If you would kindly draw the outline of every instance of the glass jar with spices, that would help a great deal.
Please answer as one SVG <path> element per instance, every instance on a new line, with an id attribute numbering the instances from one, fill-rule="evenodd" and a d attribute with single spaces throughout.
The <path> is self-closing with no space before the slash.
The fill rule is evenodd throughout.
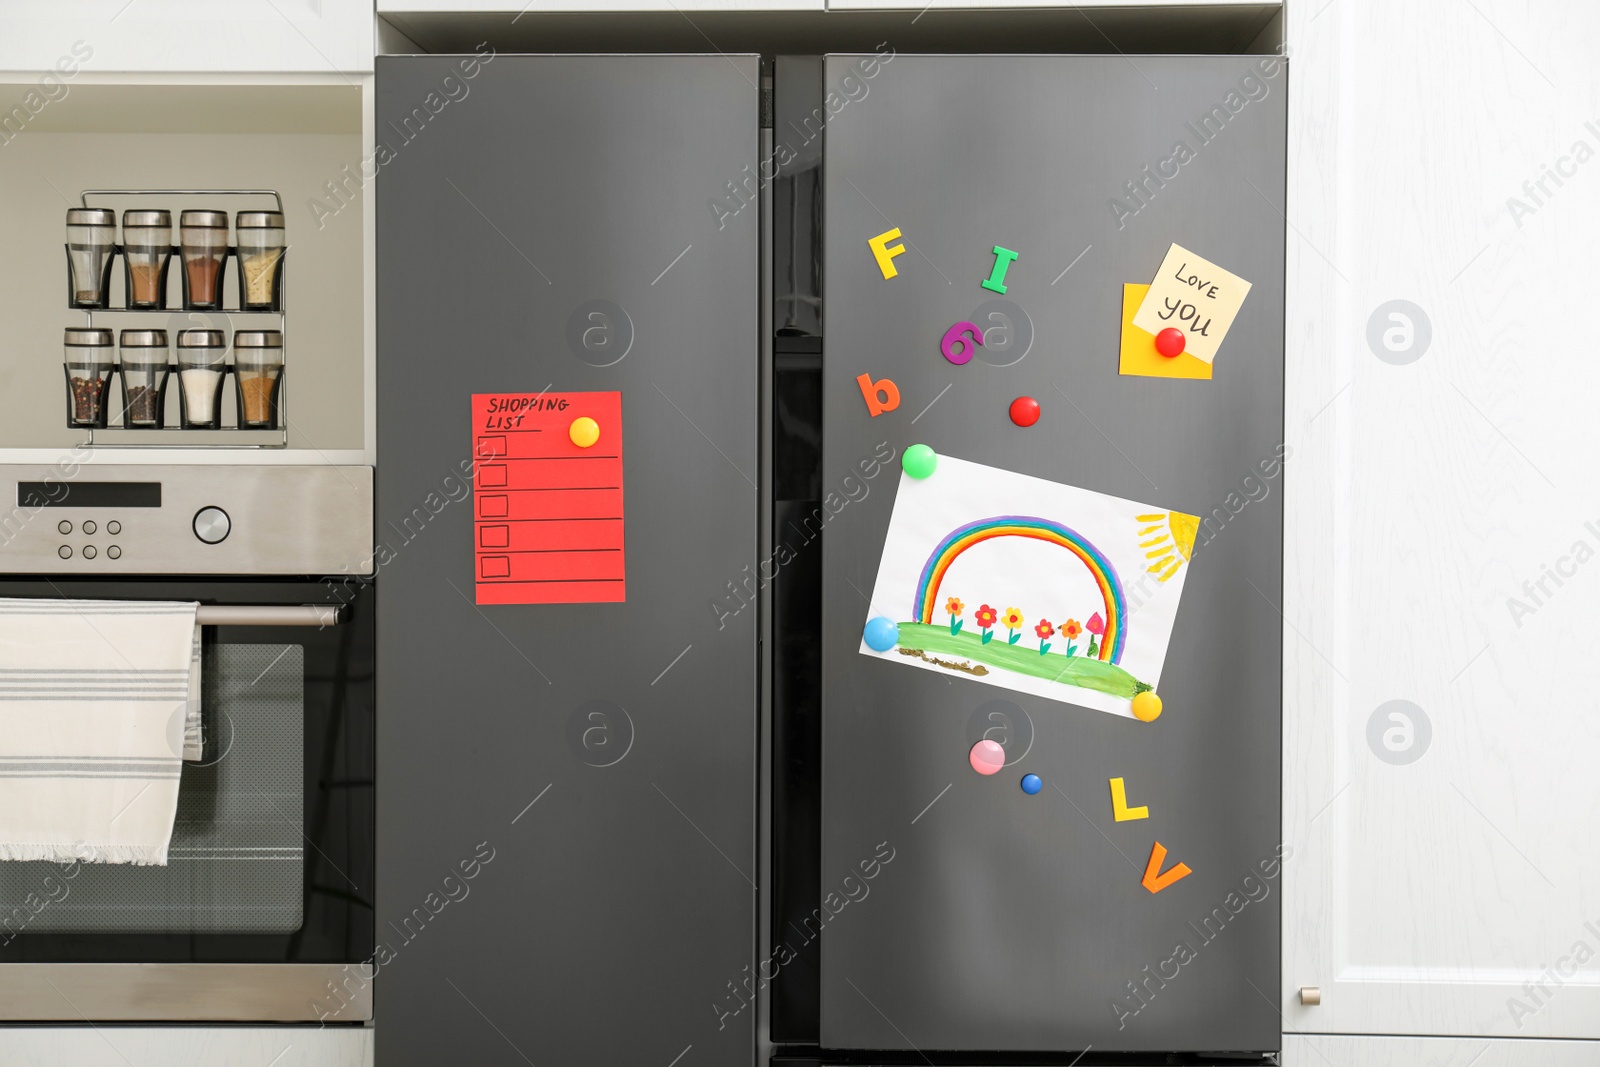
<path id="1" fill-rule="evenodd" d="M 221 427 L 221 397 L 226 374 L 226 334 L 223 330 L 203 329 L 180 330 L 176 336 L 176 349 L 180 395 L 181 424 L 184 429 L 216 429 Z"/>
<path id="2" fill-rule="evenodd" d="M 67 426 L 72 427 L 104 428 L 107 424 L 107 396 L 110 378 L 115 368 L 112 330 L 95 328 L 67 328 L 64 335 L 65 369 L 67 394 Z"/>
<path id="3" fill-rule="evenodd" d="M 127 329 L 120 332 L 120 365 L 123 401 L 123 427 L 134 429 L 160 429 L 164 426 L 165 393 L 170 371 L 167 331 L 157 329 Z"/>
<path id="4" fill-rule="evenodd" d="M 234 335 L 235 369 L 238 404 L 238 427 L 254 429 L 279 429 L 279 400 L 283 374 L 282 332 L 266 330 L 261 331 L 237 331 Z"/>
<path id="5" fill-rule="evenodd" d="M 116 235 L 116 214 L 110 209 L 77 208 L 68 210 L 66 219 L 67 229 L 68 282 L 69 306 L 75 308 L 105 308 L 109 296 L 111 267 Z"/>
<path id="6" fill-rule="evenodd" d="M 180 246 L 183 270 L 183 296 L 185 309 L 220 309 L 223 304 L 224 267 L 228 249 L 229 220 L 226 211 L 186 210 L 180 214 Z"/>
<path id="7" fill-rule="evenodd" d="M 166 289 L 168 266 L 172 254 L 171 238 L 172 222 L 170 210 L 128 210 L 123 213 L 123 245 L 128 307 L 137 309 L 162 308 L 166 307 Z"/>
<path id="8" fill-rule="evenodd" d="M 283 213 L 275 211 L 246 211 L 237 213 L 236 222 L 241 309 L 282 311 L 283 301 L 283 274 L 282 263 L 285 251 L 285 219 Z"/>

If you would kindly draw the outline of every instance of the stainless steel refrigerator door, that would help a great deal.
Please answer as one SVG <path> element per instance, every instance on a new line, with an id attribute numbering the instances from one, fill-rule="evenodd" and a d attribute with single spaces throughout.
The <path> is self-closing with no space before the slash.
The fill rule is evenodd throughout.
<path id="1" fill-rule="evenodd" d="M 854 97 L 827 121 L 825 151 L 825 490 L 850 499 L 825 526 L 823 881 L 839 908 L 822 931 L 822 1044 L 834 1048 L 1008 1050 L 1266 1050 L 1278 1048 L 1279 899 L 1276 881 L 1280 793 L 1281 475 L 1262 475 L 1283 441 L 1285 67 L 1249 57 L 980 57 L 897 55 L 860 92 L 848 55 L 828 58 L 826 87 Z M 857 654 L 899 476 L 896 462 L 859 494 L 859 466 L 885 442 L 896 451 L 922 441 L 938 452 L 1206 517 L 1161 678 L 1166 714 L 1150 725 Z M 1118 376 L 1122 284 L 1149 282 L 1174 241 L 1255 283 L 1207 382 Z M 1007 701 L 1015 730 L 1032 730 L 1031 751 L 995 781 L 968 768 L 969 723 L 991 701 Z M 941 332 L 960 319 L 1002 328 L 972 363 L 955 367 L 939 354 Z M 1153 896 L 1140 883 L 1155 840 L 1194 874 Z M 899 409 L 870 418 L 854 378 L 864 372 L 899 384 Z M 867 240 L 895 226 L 904 233 L 897 278 L 883 279 Z M 1114 822 L 1107 781 L 1122 776 L 1147 820 Z M 843 880 L 881 849 L 894 855 L 853 903 Z M 1002 296 L 984 289 L 996 244 L 1019 252 Z M 1010 401 L 1025 394 L 1042 403 L 1042 420 L 1024 431 L 1007 418 Z M 1031 797 L 1017 786 L 1026 771 L 1042 775 L 1044 791 Z M 1185 141 L 1192 158 L 1159 171 Z M 1153 172 L 1140 200 L 1129 191 Z"/>
<path id="2" fill-rule="evenodd" d="M 390 153 L 378 163 L 379 339 L 378 580 L 385 593 L 379 625 L 378 1060 L 379 1064 L 671 1063 L 692 1045 L 692 1063 L 746 1067 L 752 1057 L 753 1013 L 736 995 L 751 966 L 754 906 L 755 612 L 734 596 L 755 558 L 758 352 L 758 208 L 711 210 L 758 162 L 758 69 L 755 56 L 501 56 L 379 58 L 376 131 Z M 624 439 L 626 602 L 475 606 L 473 505 L 461 470 L 473 452 L 472 393 L 620 390 Z"/>

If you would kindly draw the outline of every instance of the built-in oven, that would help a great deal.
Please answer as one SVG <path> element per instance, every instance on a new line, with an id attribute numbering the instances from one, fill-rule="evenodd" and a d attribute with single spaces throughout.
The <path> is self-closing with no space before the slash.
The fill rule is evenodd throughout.
<path id="1" fill-rule="evenodd" d="M 374 601 L 370 467 L 118 466 L 62 472 L 0 465 L 0 597 L 189 601 L 200 604 L 202 749 L 182 766 L 177 809 L 166 866 L 0 861 L 0 1020 L 364 1021 L 371 1018 L 371 967 L 374 945 Z"/>

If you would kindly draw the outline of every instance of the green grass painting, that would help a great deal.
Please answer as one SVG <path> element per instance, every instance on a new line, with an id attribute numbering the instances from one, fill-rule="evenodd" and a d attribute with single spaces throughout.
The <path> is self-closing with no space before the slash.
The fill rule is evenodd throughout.
<path id="1" fill-rule="evenodd" d="M 1127 699 L 1152 688 L 1117 665 L 1084 656 L 1041 655 L 1037 648 L 996 642 L 984 643 L 976 633 L 951 633 L 948 624 L 933 625 L 911 622 L 899 622 L 899 643 L 902 654 L 913 655 L 924 653 L 959 657 L 971 662 Z M 960 671 L 960 666 L 939 663 Z"/>

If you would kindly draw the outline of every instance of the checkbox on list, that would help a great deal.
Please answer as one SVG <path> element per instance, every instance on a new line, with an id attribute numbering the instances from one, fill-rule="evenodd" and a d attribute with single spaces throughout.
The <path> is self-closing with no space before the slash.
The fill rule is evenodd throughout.
<path id="1" fill-rule="evenodd" d="M 505 525 L 480 526 L 479 533 L 479 547 L 484 548 L 508 548 L 510 527 Z"/>

